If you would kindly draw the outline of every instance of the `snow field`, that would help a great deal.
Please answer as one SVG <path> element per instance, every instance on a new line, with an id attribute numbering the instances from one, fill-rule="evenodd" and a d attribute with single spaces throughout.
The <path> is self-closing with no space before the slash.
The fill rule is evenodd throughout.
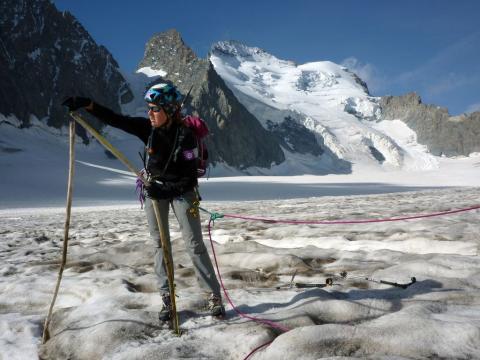
<path id="1" fill-rule="evenodd" d="M 160 327 L 157 320 L 160 303 L 152 268 L 153 247 L 149 240 L 143 212 L 136 206 L 79 207 L 73 209 L 69 258 L 51 325 L 52 339 L 44 346 L 40 346 L 42 326 L 52 295 L 61 255 L 64 208 L 1 210 L 0 276 L 0 350 L 5 359 L 35 358 L 37 350 L 46 358 L 109 359 L 178 359 L 182 358 L 243 359 L 253 348 L 274 339 L 270 346 L 254 355 L 253 359 L 317 359 L 338 356 L 348 358 L 478 358 L 480 339 L 480 261 L 478 257 L 478 210 L 442 217 L 401 222 L 360 225 L 289 225 L 242 221 L 225 218 L 216 220 L 212 233 L 223 279 L 233 301 L 243 313 L 276 321 L 292 330 L 285 333 L 242 319 L 228 306 L 225 321 L 212 320 L 206 313 L 204 295 L 198 287 L 175 220 L 171 221 L 180 321 L 184 333 L 180 338 Z M 345 196 L 250 202 L 204 202 L 203 206 L 211 211 L 286 219 L 316 220 L 402 216 L 447 210 L 476 204 L 480 190 L 471 188 L 375 195 Z M 334 286 L 318 289 L 275 289 L 276 285 L 288 283 L 295 272 L 297 282 L 322 283 L 328 277 L 334 278 Z M 405 289 L 360 280 L 359 275 L 406 284 L 414 275 L 418 282 Z M 341 271 L 349 272 L 345 280 L 338 275 Z"/>

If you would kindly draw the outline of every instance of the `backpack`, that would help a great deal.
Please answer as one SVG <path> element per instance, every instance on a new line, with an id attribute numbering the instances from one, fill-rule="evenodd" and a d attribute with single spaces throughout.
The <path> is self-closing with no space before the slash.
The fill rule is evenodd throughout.
<path id="1" fill-rule="evenodd" d="M 204 120 L 198 117 L 188 115 L 183 118 L 183 123 L 186 127 L 191 129 L 197 142 L 197 146 L 198 154 L 196 158 L 197 164 L 197 178 L 202 177 L 206 174 L 208 166 L 207 162 L 208 160 L 208 151 L 206 146 L 204 142 L 204 138 L 209 134 L 209 130 Z M 179 144 L 181 144 L 183 140 L 184 134 L 181 132 L 179 139 Z"/>

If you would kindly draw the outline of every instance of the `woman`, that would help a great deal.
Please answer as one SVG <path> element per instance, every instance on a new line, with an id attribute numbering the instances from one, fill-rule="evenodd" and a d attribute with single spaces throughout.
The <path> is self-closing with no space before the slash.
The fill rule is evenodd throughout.
<path id="1" fill-rule="evenodd" d="M 218 317 L 226 314 L 221 299 L 219 284 L 202 237 L 200 218 L 194 203 L 198 200 L 197 191 L 197 167 L 196 162 L 197 142 L 191 130 L 183 125 L 180 102 L 183 96 L 172 83 L 162 83 L 152 86 L 144 96 L 148 106 L 149 119 L 138 117 L 131 117 L 118 114 L 84 97 L 71 97 L 65 100 L 63 104 L 73 111 L 83 108 L 107 124 L 137 136 L 146 144 L 144 163 L 147 174 L 152 184 L 144 189 L 146 197 L 145 206 L 150 235 L 155 245 L 154 267 L 163 304 L 159 317 L 160 321 L 169 321 L 172 317 L 169 290 L 160 238 L 160 234 L 151 199 L 157 200 L 163 224 L 168 224 L 169 205 L 171 205 L 180 227 L 187 250 L 192 261 L 199 284 L 209 295 L 208 303 L 211 315 Z M 167 230 L 167 241 L 170 247 L 170 236 Z"/>

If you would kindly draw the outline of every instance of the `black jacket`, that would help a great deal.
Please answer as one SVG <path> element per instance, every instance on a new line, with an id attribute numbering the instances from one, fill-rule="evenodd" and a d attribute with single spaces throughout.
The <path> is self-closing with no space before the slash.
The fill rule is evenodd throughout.
<path id="1" fill-rule="evenodd" d="M 123 130 L 140 138 L 146 146 L 148 144 L 147 153 L 147 170 L 155 180 L 162 182 L 161 191 L 163 194 L 162 198 L 171 198 L 179 196 L 192 189 L 198 185 L 196 159 L 193 155 L 196 151 L 197 146 L 197 142 L 191 130 L 184 126 L 174 123 L 172 123 L 169 127 L 153 128 L 149 119 L 141 117 L 133 117 L 116 114 L 111 110 L 94 102 L 93 107 L 89 112 L 102 121 L 109 125 Z"/>

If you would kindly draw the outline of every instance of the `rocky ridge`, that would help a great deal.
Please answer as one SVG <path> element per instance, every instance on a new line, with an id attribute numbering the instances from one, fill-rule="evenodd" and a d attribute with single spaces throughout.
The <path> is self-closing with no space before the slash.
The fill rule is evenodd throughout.
<path id="1" fill-rule="evenodd" d="M 462 155 L 467 156 L 471 153 L 480 152 L 480 112 L 455 116 L 449 114 L 448 109 L 433 105 L 429 105 L 423 104 L 420 96 L 414 93 L 410 93 L 402 96 L 386 96 L 381 98 L 379 103 L 381 110 L 380 120 L 386 120 L 399 119 L 406 123 L 417 134 L 417 141 L 421 144 L 426 145 L 431 153 L 438 156 L 444 155 L 449 157 Z"/>
<path id="2" fill-rule="evenodd" d="M 14 114 L 21 122 L 22 126 L 30 126 L 33 115 L 50 126 L 60 127 L 68 121 L 68 117 L 61 103 L 68 95 L 81 95 L 91 97 L 119 112 L 119 104 L 131 101 L 132 94 L 127 83 L 121 74 L 117 63 L 105 47 L 97 45 L 82 25 L 68 12 L 59 12 L 49 0 L 5 0 L 0 3 L 0 97 L 0 112 L 6 116 Z"/>

